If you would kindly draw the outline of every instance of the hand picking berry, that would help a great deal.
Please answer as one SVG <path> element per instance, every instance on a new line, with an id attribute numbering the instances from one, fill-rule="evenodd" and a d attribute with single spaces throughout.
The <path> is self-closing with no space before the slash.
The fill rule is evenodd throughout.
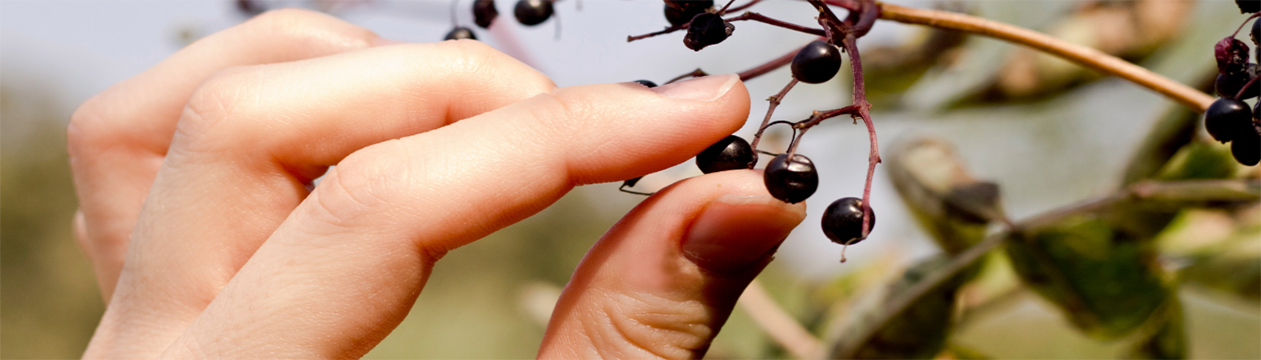
<path id="1" fill-rule="evenodd" d="M 842 63 L 840 51 L 837 47 L 823 40 L 816 40 L 805 46 L 794 56 L 791 66 L 791 71 L 794 78 L 804 83 L 817 84 L 826 82 L 836 75 Z"/>
<path id="2" fill-rule="evenodd" d="M 734 26 L 721 18 L 718 14 L 712 13 L 702 13 L 691 19 L 691 24 L 684 38 L 684 43 L 686 47 L 695 51 L 699 51 L 708 46 L 720 43 L 728 38 L 734 32 Z"/>
<path id="3" fill-rule="evenodd" d="M 471 29 L 464 27 L 456 27 L 445 35 L 444 40 L 453 40 L 466 39 L 477 40 L 477 39 Z"/>
<path id="4" fill-rule="evenodd" d="M 531 26 L 537 25 L 549 19 L 554 14 L 553 0 L 519 0 L 516 4 L 514 10 L 514 15 L 518 22 L 524 25 Z"/>
<path id="5" fill-rule="evenodd" d="M 795 154 L 790 163 L 787 154 L 782 154 L 775 157 L 767 166 L 764 173 L 764 182 L 770 194 L 777 199 L 789 203 L 797 203 L 805 200 L 811 196 L 817 189 L 819 181 L 818 174 L 811 160 L 803 155 Z"/>
<path id="6" fill-rule="evenodd" d="M 1239 134 L 1252 131 L 1251 109 L 1248 108 L 1247 104 L 1239 100 L 1221 98 L 1214 102 L 1205 113 L 1205 128 L 1212 137 L 1220 142 L 1225 143 L 1233 140 Z"/>
<path id="7" fill-rule="evenodd" d="M 730 135 L 710 146 L 701 152 L 696 156 L 696 163 L 702 172 L 706 174 L 722 171 L 749 168 L 750 164 L 753 160 L 753 150 L 748 142 L 742 138 L 734 135 Z"/>
<path id="8" fill-rule="evenodd" d="M 854 197 L 846 197 L 835 201 L 828 206 L 822 217 L 822 228 L 824 233 L 832 242 L 844 245 L 855 245 L 865 239 L 862 234 L 863 220 L 863 213 L 862 200 Z M 874 227 L 876 220 L 874 210 L 870 218 L 869 230 Z"/>
<path id="9" fill-rule="evenodd" d="M 484 28 L 488 28 L 493 22 L 499 14 L 495 5 L 494 0 L 474 0 L 473 7 L 474 21 L 477 26 Z"/>

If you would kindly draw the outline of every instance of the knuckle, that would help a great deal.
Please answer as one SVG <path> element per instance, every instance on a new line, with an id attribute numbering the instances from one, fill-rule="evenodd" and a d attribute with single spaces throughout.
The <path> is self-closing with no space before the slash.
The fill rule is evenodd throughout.
<path id="1" fill-rule="evenodd" d="M 192 145 L 202 150 L 215 151 L 228 151 L 242 147 L 234 145 L 255 141 L 252 137 L 256 133 L 248 129 L 254 117 L 252 103 L 246 99 L 255 99 L 262 95 L 261 85 L 251 79 L 258 79 L 259 73 L 266 65 L 227 68 L 212 75 L 196 88 L 186 104 L 176 128 L 176 138 L 183 140 L 177 143 Z"/>
<path id="2" fill-rule="evenodd" d="M 696 358 L 706 347 L 717 332 L 710 326 L 712 309 L 697 300 L 672 300 L 649 294 L 609 294 L 604 306 L 600 309 L 603 316 L 607 317 L 608 321 L 599 323 L 604 324 L 597 335 L 596 348 L 603 352 L 602 356 L 616 358 L 649 356 L 668 359 Z"/>
<path id="3" fill-rule="evenodd" d="M 386 208 L 399 203 L 398 197 L 406 192 L 410 172 L 405 170 L 407 154 L 403 148 L 400 140 L 391 140 L 364 148 L 351 154 L 330 171 L 317 187 L 318 200 L 317 205 L 322 213 L 327 215 L 326 221 L 342 227 L 353 227 L 372 223 L 376 218 L 368 215 L 380 213 Z"/>

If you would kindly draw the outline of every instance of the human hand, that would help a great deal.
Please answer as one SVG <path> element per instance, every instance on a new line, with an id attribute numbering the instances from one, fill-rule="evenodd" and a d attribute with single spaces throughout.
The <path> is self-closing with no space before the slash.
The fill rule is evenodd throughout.
<path id="1" fill-rule="evenodd" d="M 72 167 L 81 207 L 75 221 L 76 237 L 93 262 L 108 307 L 84 357 L 93 358 L 212 357 L 271 358 L 360 357 L 385 337 L 407 315 L 435 263 L 447 252 L 540 211 L 577 185 L 630 179 L 680 163 L 740 127 L 748 113 L 749 97 L 742 83 L 732 75 L 713 76 L 650 89 L 629 82 L 558 88 L 542 74 L 476 41 L 387 45 L 371 32 L 326 16 L 297 9 L 272 12 L 192 44 L 157 66 L 90 99 L 74 115 L 68 131 Z M 689 358 L 702 356 L 748 282 L 766 265 L 777 246 L 804 217 L 804 205 L 787 205 L 768 196 L 756 171 L 720 172 L 682 181 L 645 200 L 609 231 L 585 256 L 556 306 L 539 357 Z M 317 187 L 310 184 L 334 165 Z"/>

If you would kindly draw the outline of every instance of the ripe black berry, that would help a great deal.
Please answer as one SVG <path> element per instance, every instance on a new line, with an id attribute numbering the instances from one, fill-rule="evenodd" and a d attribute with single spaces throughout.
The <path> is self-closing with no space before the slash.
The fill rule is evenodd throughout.
<path id="1" fill-rule="evenodd" d="M 749 164 L 753 161 L 753 151 L 749 143 L 738 136 L 730 135 L 710 146 L 696 156 L 696 163 L 702 172 L 706 174 L 722 171 L 749 168 Z"/>
<path id="2" fill-rule="evenodd" d="M 488 28 L 497 17 L 499 14 L 493 0 L 474 0 L 473 7 L 474 21 L 477 26 L 484 28 Z"/>
<path id="3" fill-rule="evenodd" d="M 1242 13 L 1255 13 L 1261 10 L 1261 0 L 1234 0 Z"/>
<path id="4" fill-rule="evenodd" d="M 674 27 L 681 27 L 697 15 L 705 13 L 705 9 L 686 11 L 676 9 L 669 5 L 666 5 L 666 21 L 670 21 L 670 25 Z"/>
<path id="5" fill-rule="evenodd" d="M 1230 75 L 1219 73 L 1215 81 L 1215 88 L 1219 97 L 1228 98 L 1233 98 L 1246 83 L 1247 83 L 1248 79 L 1246 72 L 1238 72 Z"/>
<path id="6" fill-rule="evenodd" d="M 839 49 L 826 41 L 816 40 L 802 48 L 794 57 L 791 66 L 792 75 L 800 82 L 815 84 L 826 82 L 836 75 L 842 63 L 842 59 Z"/>
<path id="7" fill-rule="evenodd" d="M 477 40 L 474 34 L 469 28 L 463 27 L 456 27 L 446 34 L 444 40 L 449 40 L 468 39 Z"/>
<path id="8" fill-rule="evenodd" d="M 531 26 L 539 24 L 547 20 L 553 15 L 554 11 L 552 0 L 519 0 L 514 9 L 514 15 L 518 22 L 524 25 Z"/>
<path id="9" fill-rule="evenodd" d="M 718 14 L 710 13 L 701 13 L 693 18 L 684 39 L 685 46 L 695 51 L 698 51 L 710 45 L 718 44 L 730 36 L 734 30 L 734 26 L 721 18 Z"/>
<path id="10" fill-rule="evenodd" d="M 649 88 L 653 88 L 659 85 L 651 81 L 647 80 L 636 80 L 633 82 L 640 84 Z"/>
<path id="11" fill-rule="evenodd" d="M 833 242 L 838 244 L 849 245 L 857 244 L 864 239 L 862 235 L 863 217 L 862 200 L 854 197 L 847 197 L 835 201 L 827 207 L 822 218 L 822 228 L 825 235 Z M 870 217 L 869 232 L 875 225 L 876 217 L 873 210 Z"/>
<path id="12" fill-rule="evenodd" d="M 1255 46 L 1261 47 L 1261 20 L 1254 20 L 1250 35 L 1251 39 Z M 1261 59 L 1253 59 L 1256 61 L 1261 62 Z"/>
<path id="13" fill-rule="evenodd" d="M 787 154 L 781 154 L 773 159 L 767 166 L 764 173 L 764 183 L 768 191 L 773 197 L 788 203 L 797 203 L 805 200 L 817 190 L 818 184 L 818 174 L 811 160 L 804 155 L 796 154 L 790 163 Z"/>
<path id="14" fill-rule="evenodd" d="M 1213 138 L 1223 143 L 1234 140 L 1236 136 L 1246 132 L 1255 132 L 1252 128 L 1252 111 L 1245 103 L 1239 100 L 1220 98 L 1209 107 L 1205 114 L 1205 128 Z"/>
<path id="15" fill-rule="evenodd" d="M 1231 150 L 1233 157 L 1240 163 L 1249 166 L 1257 165 L 1261 160 L 1261 136 L 1254 127 L 1253 131 L 1238 134 L 1231 144 Z"/>

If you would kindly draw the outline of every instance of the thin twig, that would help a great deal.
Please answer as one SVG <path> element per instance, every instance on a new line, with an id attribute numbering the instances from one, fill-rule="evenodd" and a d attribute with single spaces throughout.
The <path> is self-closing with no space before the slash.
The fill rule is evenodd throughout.
<path id="1" fill-rule="evenodd" d="M 736 12 L 744 10 L 749 8 L 764 0 L 751 0 L 751 1 L 743 5 L 731 8 L 726 11 L 728 12 Z"/>
<path id="2" fill-rule="evenodd" d="M 741 81 L 746 81 L 774 70 L 789 64 L 795 56 L 804 46 L 793 50 L 777 58 L 766 63 L 745 71 L 738 73 Z"/>
<path id="3" fill-rule="evenodd" d="M 1162 94 L 1201 113 L 1205 112 L 1215 99 L 1211 96 L 1188 86 L 1155 73 L 1139 66 L 1089 47 L 1069 43 L 1035 31 L 1008 24 L 963 14 L 943 11 L 911 8 L 884 3 L 880 3 L 882 19 L 911 24 L 917 24 L 987 36 L 1030 47 L 1065 59 L 1085 67 L 1107 74 L 1119 77 Z"/>
<path id="4" fill-rule="evenodd" d="M 748 20 L 761 22 L 791 30 L 802 32 L 818 36 L 824 36 L 825 34 L 822 29 L 812 28 L 794 24 L 778 20 L 753 12 L 746 12 L 738 16 L 732 17 L 724 20 L 728 22 L 739 21 L 744 21 Z"/>
<path id="5" fill-rule="evenodd" d="M 756 150 L 765 130 L 770 122 L 773 112 L 780 103 L 785 95 L 797 84 L 798 80 L 794 78 L 778 93 L 767 99 L 769 103 L 768 109 L 763 121 L 757 131 L 751 144 L 751 148 Z M 757 153 L 755 152 L 749 165 L 749 169 L 753 169 L 758 161 Z"/>
<path id="6" fill-rule="evenodd" d="M 789 314 L 776 304 L 758 280 L 754 280 L 747 287 L 737 303 L 741 308 L 745 310 L 760 328 L 764 331 L 777 343 L 795 357 L 801 359 L 814 359 L 819 357 L 818 353 L 822 348 L 822 343 Z"/>

